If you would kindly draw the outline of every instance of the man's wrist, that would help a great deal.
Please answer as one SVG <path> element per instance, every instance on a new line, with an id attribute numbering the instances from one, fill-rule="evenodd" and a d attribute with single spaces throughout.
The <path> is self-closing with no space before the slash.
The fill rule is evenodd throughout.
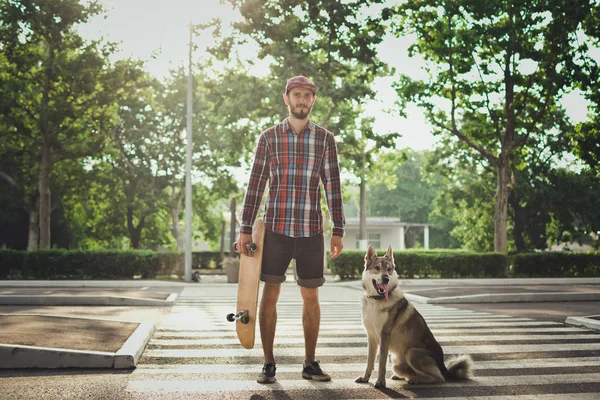
<path id="1" fill-rule="evenodd" d="M 341 228 L 333 228 L 332 231 L 332 236 L 336 236 L 341 237 L 343 238 L 344 234 L 344 230 Z"/>
<path id="2" fill-rule="evenodd" d="M 252 234 L 252 226 L 250 225 L 241 225 L 240 228 L 240 234 Z"/>

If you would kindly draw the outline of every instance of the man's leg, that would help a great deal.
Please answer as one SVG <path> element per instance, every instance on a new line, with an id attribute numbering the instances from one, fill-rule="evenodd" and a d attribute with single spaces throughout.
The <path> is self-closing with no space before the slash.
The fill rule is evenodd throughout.
<path id="1" fill-rule="evenodd" d="M 277 311 L 276 307 L 280 291 L 281 283 L 275 283 L 265 282 L 261 299 L 259 313 L 259 321 L 261 337 L 265 361 L 265 363 L 274 363 L 273 345 L 277 321 Z"/>
<path id="2" fill-rule="evenodd" d="M 303 314 L 302 318 L 305 341 L 305 360 L 311 361 L 315 361 L 315 353 L 318 336 L 320 328 L 320 320 L 321 316 L 320 311 L 320 307 L 318 295 L 318 288 L 312 288 L 300 287 L 303 300 Z"/>

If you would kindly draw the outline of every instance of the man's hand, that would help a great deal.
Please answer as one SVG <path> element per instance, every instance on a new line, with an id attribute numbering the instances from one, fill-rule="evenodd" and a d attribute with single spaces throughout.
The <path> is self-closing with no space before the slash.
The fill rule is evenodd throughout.
<path id="1" fill-rule="evenodd" d="M 331 239 L 331 258 L 335 258 L 339 256 L 343 250 L 343 246 L 342 237 L 338 236 L 332 236 Z"/>
<path id="2" fill-rule="evenodd" d="M 244 255 L 248 256 L 248 252 L 247 245 L 251 243 L 252 243 L 252 238 L 251 234 L 242 234 L 240 233 L 237 240 L 237 251 Z"/>

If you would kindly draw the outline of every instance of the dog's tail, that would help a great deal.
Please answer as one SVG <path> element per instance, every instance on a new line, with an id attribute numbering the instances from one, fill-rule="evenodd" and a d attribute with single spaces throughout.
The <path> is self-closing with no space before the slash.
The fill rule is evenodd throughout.
<path id="1" fill-rule="evenodd" d="M 473 362 L 472 358 L 468 355 L 460 355 L 448 361 L 447 366 L 447 372 L 444 377 L 458 380 L 463 380 L 470 379 L 473 375 Z"/>

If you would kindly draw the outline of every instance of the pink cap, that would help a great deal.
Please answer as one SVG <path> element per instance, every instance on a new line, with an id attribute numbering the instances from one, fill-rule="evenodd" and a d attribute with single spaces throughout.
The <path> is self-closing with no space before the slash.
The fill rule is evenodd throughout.
<path id="1" fill-rule="evenodd" d="M 285 94 L 289 93 L 291 89 L 299 87 L 305 88 L 311 90 L 316 95 L 318 88 L 311 80 L 304 76 L 296 76 L 291 78 L 287 82 L 285 89 Z"/>

